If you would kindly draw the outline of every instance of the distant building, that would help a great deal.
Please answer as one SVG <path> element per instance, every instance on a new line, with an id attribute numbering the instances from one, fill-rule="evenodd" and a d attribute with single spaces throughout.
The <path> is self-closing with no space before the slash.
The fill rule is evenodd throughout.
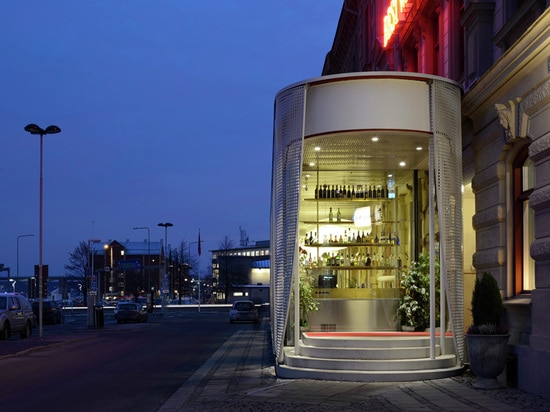
<path id="1" fill-rule="evenodd" d="M 213 277 L 216 281 L 215 289 L 215 298 L 217 302 L 225 302 L 227 295 L 227 302 L 233 302 L 234 300 L 244 298 L 253 300 L 257 303 L 269 303 L 270 266 L 270 260 L 269 241 L 258 241 L 252 246 L 244 246 L 236 248 L 221 250 L 212 250 L 212 271 Z"/>
<path id="2" fill-rule="evenodd" d="M 91 243 L 94 254 L 94 271 L 98 280 L 99 295 L 103 297 L 119 297 L 142 295 L 148 291 L 159 292 L 161 283 L 162 269 L 162 260 L 164 256 L 162 241 L 140 242 L 127 241 L 123 242 L 113 240 L 106 243 Z"/>

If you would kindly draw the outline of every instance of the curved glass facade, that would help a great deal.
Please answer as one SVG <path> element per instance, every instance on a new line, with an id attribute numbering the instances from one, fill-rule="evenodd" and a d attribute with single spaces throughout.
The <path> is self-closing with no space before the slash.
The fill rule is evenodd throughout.
<path id="1" fill-rule="evenodd" d="M 328 333 L 401 331 L 402 321 L 395 310 L 402 295 L 401 278 L 421 255 L 432 256 L 432 289 L 443 289 L 437 314 L 432 304 L 430 325 L 433 339 L 436 319 L 446 319 L 445 328 L 455 332 L 455 352 L 462 361 L 462 257 L 460 87 L 446 79 L 418 74 L 373 72 L 322 77 L 293 85 L 281 91 L 275 98 L 271 223 L 271 276 L 273 344 L 278 363 L 285 364 L 285 347 L 300 348 L 300 323 L 306 320 L 311 331 Z M 299 303 L 300 286 L 310 290 L 319 310 L 303 315 Z M 441 284 L 435 285 L 435 260 L 441 268 Z"/>

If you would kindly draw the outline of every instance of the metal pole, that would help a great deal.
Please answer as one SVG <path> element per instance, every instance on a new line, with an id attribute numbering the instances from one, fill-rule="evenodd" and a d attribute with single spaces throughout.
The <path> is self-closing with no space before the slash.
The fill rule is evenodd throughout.
<path id="1" fill-rule="evenodd" d="M 29 124 L 25 126 L 24 130 L 35 135 L 40 134 L 40 159 L 39 163 L 40 175 L 40 185 L 39 218 L 39 332 L 41 340 L 43 336 L 43 315 L 42 311 L 43 307 L 43 257 L 42 251 L 43 239 L 43 134 L 55 134 L 61 132 L 61 130 L 58 126 L 52 125 L 48 126 L 45 130 L 34 124 Z"/>
<path id="2" fill-rule="evenodd" d="M 198 301 L 198 312 L 200 312 L 200 302 L 201 294 L 200 296 L 201 291 L 200 278 L 200 258 L 199 256 L 198 268 L 197 266 L 198 273 L 198 277 L 199 287 L 198 292 L 199 290 Z M 196 242 L 190 242 L 188 245 L 188 260 L 190 264 L 191 253 L 190 250 L 192 244 L 199 244 L 199 241 L 194 241 Z"/>
<path id="3" fill-rule="evenodd" d="M 147 231 L 148 256 L 147 278 L 147 292 L 146 292 L 149 297 L 150 294 L 151 304 L 153 307 L 153 298 L 151 290 L 151 266 L 150 235 L 150 228 L 148 227 L 135 227 L 132 229 L 136 230 L 141 229 L 146 229 Z"/>
<path id="4" fill-rule="evenodd" d="M 168 227 L 172 227 L 174 225 L 171 223 L 167 222 L 165 223 L 158 223 L 159 228 L 160 227 L 164 227 L 165 231 L 164 264 L 164 272 L 161 284 L 161 297 L 163 294 L 164 295 L 164 286 L 167 285 L 167 282 L 165 284 L 165 278 L 168 282 L 168 274 L 166 256 L 168 244 L 167 241 L 167 229 Z M 165 297 L 163 296 L 162 301 L 162 307 L 163 313 L 165 310 Z"/>
<path id="5" fill-rule="evenodd" d="M 41 340 L 43 337 L 43 262 L 42 260 L 43 256 L 42 252 L 43 238 L 43 133 L 40 133 L 40 157 L 39 164 L 40 172 L 39 183 L 40 187 L 39 192 L 39 336 Z"/>

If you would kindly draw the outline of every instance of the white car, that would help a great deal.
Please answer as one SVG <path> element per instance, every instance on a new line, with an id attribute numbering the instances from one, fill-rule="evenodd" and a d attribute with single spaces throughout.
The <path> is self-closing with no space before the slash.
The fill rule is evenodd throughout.
<path id="1" fill-rule="evenodd" d="M 31 336 L 33 327 L 36 323 L 34 314 L 30 303 L 24 296 L 14 293 L 2 293 L 0 296 L 0 339 L 5 340 L 9 339 L 12 334 L 20 333 L 21 338 L 27 338 Z"/>
<path id="2" fill-rule="evenodd" d="M 230 323 L 237 321 L 251 321 L 258 324 L 259 318 L 259 314 L 254 302 L 246 300 L 238 300 L 233 303 L 229 314 L 230 319 Z"/>

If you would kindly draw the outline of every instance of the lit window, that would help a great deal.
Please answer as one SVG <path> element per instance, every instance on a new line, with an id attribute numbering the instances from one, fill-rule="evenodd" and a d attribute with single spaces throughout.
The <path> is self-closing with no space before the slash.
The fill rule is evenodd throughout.
<path id="1" fill-rule="evenodd" d="M 515 283 L 514 290 L 516 294 L 530 291 L 535 288 L 534 279 L 535 268 L 534 261 L 530 255 L 530 246 L 534 239 L 534 212 L 529 203 L 529 197 L 533 190 L 535 182 L 534 169 L 533 163 L 527 156 L 527 148 L 525 148 L 517 158 L 514 167 L 514 247 Z"/>

